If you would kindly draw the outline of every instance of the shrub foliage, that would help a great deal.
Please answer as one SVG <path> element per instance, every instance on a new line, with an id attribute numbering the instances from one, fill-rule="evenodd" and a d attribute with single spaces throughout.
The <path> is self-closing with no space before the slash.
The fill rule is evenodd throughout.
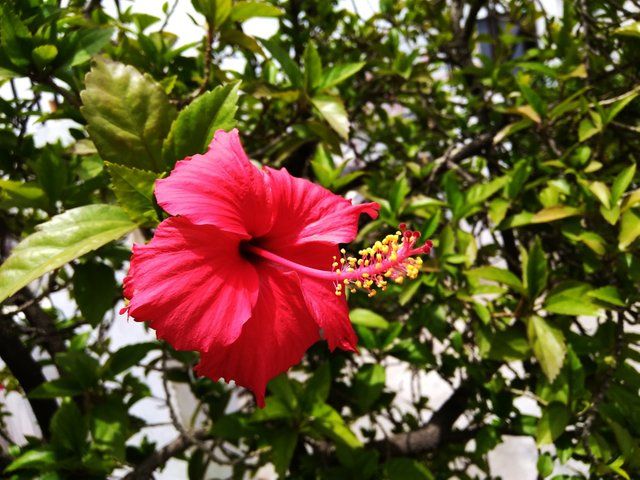
<path id="1" fill-rule="evenodd" d="M 145 2 L 3 0 L 0 4 L 0 81 L 6 94 L 0 102 L 0 269 L 2 386 L 27 397 L 43 435 L 7 449 L 0 459 L 9 478 L 105 478 L 120 468 L 130 479 L 149 478 L 173 457 L 187 461 L 189 479 L 204 479 L 209 464 L 223 465 L 237 479 L 269 462 L 283 478 L 474 478 L 489 471 L 487 455 L 506 435 L 532 437 L 539 447 L 539 478 L 553 477 L 554 464 L 583 465 L 576 478 L 637 477 L 640 473 L 640 387 L 637 310 L 640 275 L 640 181 L 635 164 L 640 143 L 640 25 L 635 1 L 565 0 L 558 17 L 542 11 L 540 3 L 522 0 L 381 0 L 379 11 L 367 18 L 362 2 L 295 0 L 283 1 L 192 0 L 194 28 L 202 30 L 202 41 L 187 45 L 165 25 L 177 2 L 169 0 L 160 19 L 134 11 Z M 217 128 L 239 127 L 252 159 L 306 177 L 336 192 L 380 202 L 381 218 L 365 225 L 357 241 L 366 244 L 406 222 L 437 245 L 417 281 L 394 286 L 372 299 L 356 293 L 349 300 L 361 347 L 360 354 L 329 353 L 325 345 L 314 345 L 300 366 L 270 382 L 266 409 L 257 410 L 247 393 L 193 375 L 194 355 L 154 341 L 113 348 L 108 337 L 121 300 L 121 281 L 133 238 L 144 241 L 163 216 L 153 199 L 153 181 L 169 172 L 177 159 L 203 151 Z M 194 422 L 171 413 L 177 436 L 161 447 L 146 439 L 150 427 L 134 413 L 136 404 L 151 396 L 151 377 L 192 392 L 198 407 Z M 33 138 L 34 125 L 53 126 L 62 120 L 73 122 L 66 141 L 44 143 Z M 270 40 L 250 36 L 246 21 L 269 16 L 280 28 Z M 449 399 L 435 402 L 426 375 L 450 384 Z M 68 295 L 74 308 L 54 308 Z M 3 422 L 12 414 L 0 405 Z"/>

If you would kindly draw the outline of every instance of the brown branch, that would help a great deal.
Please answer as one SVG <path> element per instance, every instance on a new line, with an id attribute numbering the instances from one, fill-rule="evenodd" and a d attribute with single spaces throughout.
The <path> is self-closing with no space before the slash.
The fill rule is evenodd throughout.
<path id="1" fill-rule="evenodd" d="M 492 144 L 494 136 L 492 133 L 482 133 L 470 142 L 459 147 L 451 147 L 440 157 L 434 161 L 436 164 L 429 177 L 428 183 L 432 183 L 441 166 L 445 166 L 450 169 L 455 170 L 462 176 L 464 180 L 470 183 L 474 183 L 477 179 L 472 175 L 459 167 L 458 163 L 481 152 Z"/>
<path id="2" fill-rule="evenodd" d="M 446 441 L 465 441 L 473 437 L 472 431 L 456 432 L 451 431 L 457 419 L 467 410 L 469 401 L 472 397 L 473 392 L 468 383 L 460 386 L 431 418 L 425 426 L 417 430 L 398 434 L 375 444 L 376 448 L 384 455 L 388 457 L 395 456 L 414 456 L 437 449 Z"/>
<path id="3" fill-rule="evenodd" d="M 22 388 L 27 394 L 46 381 L 40 366 L 33 358 L 29 349 L 22 342 L 13 322 L 5 316 L 0 318 L 0 357 L 17 380 Z M 51 419 L 57 409 L 57 403 L 52 399 L 38 399 L 28 398 L 30 404 L 44 437 L 49 437 L 49 428 Z"/>
<path id="4" fill-rule="evenodd" d="M 125 476 L 123 480 L 148 480 L 153 478 L 152 475 L 155 470 L 162 466 L 170 459 L 182 453 L 192 446 L 192 439 L 179 434 L 177 438 L 164 447 L 156 451 L 144 460 L 131 472 Z M 206 438 L 207 434 L 207 430 L 198 430 L 190 435 L 199 440 Z"/>

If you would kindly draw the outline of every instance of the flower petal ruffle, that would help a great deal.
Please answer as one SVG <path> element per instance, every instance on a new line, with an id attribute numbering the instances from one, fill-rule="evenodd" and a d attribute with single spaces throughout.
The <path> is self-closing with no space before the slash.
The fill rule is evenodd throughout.
<path id="1" fill-rule="evenodd" d="M 273 201 L 273 223 L 265 239 L 263 247 L 270 251 L 273 246 L 282 249 L 312 243 L 323 243 L 335 245 L 353 241 L 357 234 L 358 220 L 361 213 L 366 213 L 372 218 L 377 218 L 379 206 L 376 202 L 354 205 L 349 201 L 307 180 L 293 177 L 285 169 L 277 170 L 266 167 L 266 177 L 270 187 Z"/>
<path id="2" fill-rule="evenodd" d="M 237 130 L 228 133 L 222 130 L 216 132 L 208 151 L 202 155 L 197 155 L 178 162 L 169 176 L 156 182 L 155 193 L 159 206 L 172 215 L 178 215 L 188 218 L 192 223 L 213 225 L 224 231 L 240 235 L 246 238 L 262 236 L 271 227 L 271 200 L 265 180 L 265 174 L 250 162 L 241 145 Z"/>
<path id="3" fill-rule="evenodd" d="M 259 282 L 256 270 L 252 264 L 242 257 L 239 251 L 240 236 L 223 232 L 216 227 L 208 225 L 194 225 L 184 217 L 172 217 L 160 223 L 151 242 L 145 245 L 134 245 L 129 274 L 125 280 L 125 294 L 130 300 L 128 313 L 138 321 L 148 321 L 150 326 L 156 330 L 158 338 L 167 340 L 175 349 L 208 351 L 212 345 L 228 345 L 237 339 L 257 300 Z"/>
<path id="4" fill-rule="evenodd" d="M 227 381 L 235 380 L 236 384 L 251 389 L 259 406 L 263 407 L 267 382 L 271 379 L 299 362 L 308 348 L 320 339 L 318 327 L 312 318 L 300 293 L 299 281 L 296 273 L 281 271 L 278 267 L 263 263 L 258 266 L 260 278 L 260 291 L 251 318 L 246 322 L 238 339 L 230 345 L 215 347 L 201 355 L 201 359 L 196 369 L 199 374 L 217 380 L 224 377 Z"/>

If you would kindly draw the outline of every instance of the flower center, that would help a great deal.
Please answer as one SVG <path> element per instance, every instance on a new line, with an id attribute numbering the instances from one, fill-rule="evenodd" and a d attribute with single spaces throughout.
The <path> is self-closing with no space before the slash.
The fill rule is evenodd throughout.
<path id="1" fill-rule="evenodd" d="M 347 288 L 354 293 L 358 288 L 367 291 L 370 298 L 376 294 L 376 287 L 385 290 L 389 280 L 399 284 L 403 282 L 405 277 L 416 279 L 423 261 L 418 255 L 430 253 L 432 246 L 432 242 L 428 240 L 420 247 L 414 246 L 420 236 L 419 232 L 407 230 L 405 225 L 401 223 L 399 231 L 392 235 L 388 235 L 381 241 L 377 241 L 372 247 L 364 249 L 359 252 L 360 257 L 347 256 L 346 251 L 342 248 L 340 258 L 334 257 L 331 271 L 320 270 L 302 265 L 274 254 L 250 242 L 243 243 L 241 247 L 244 252 L 248 252 L 270 261 L 280 264 L 300 273 L 316 278 L 333 281 L 336 288 L 335 292 L 339 297 Z"/>

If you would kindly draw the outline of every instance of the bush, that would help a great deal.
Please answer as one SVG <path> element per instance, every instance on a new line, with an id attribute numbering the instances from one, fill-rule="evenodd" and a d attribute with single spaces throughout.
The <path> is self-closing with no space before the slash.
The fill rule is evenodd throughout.
<path id="1" fill-rule="evenodd" d="M 2 457 L 9 478 L 105 478 L 123 466 L 132 472 L 125 478 L 147 478 L 173 457 L 188 461 L 189 479 L 202 479 L 209 464 L 229 465 L 236 479 L 270 462 L 281 476 L 297 478 L 474 478 L 489 471 L 487 455 L 507 435 L 533 437 L 542 453 L 537 461 L 540 478 L 551 476 L 555 465 L 581 461 L 585 478 L 640 476 L 640 385 L 637 318 L 640 218 L 637 165 L 640 25 L 629 1 L 565 0 L 560 19 L 541 11 L 537 1 L 380 1 L 380 11 L 368 19 L 332 2 L 193 0 L 195 27 L 204 30 L 201 42 L 185 46 L 165 25 L 177 2 L 165 3 L 163 19 L 137 13 L 123 1 L 107 12 L 100 1 L 4 0 L 1 4 L 0 82 L 13 94 L 0 101 L 1 299 L 0 346 L 2 386 L 26 394 L 44 436 L 10 448 Z M 153 182 L 170 171 L 176 160 L 203 151 L 217 128 L 239 128 L 250 158 L 312 180 L 334 191 L 380 202 L 381 216 L 363 227 L 357 242 L 366 245 L 405 222 L 437 244 L 419 279 L 394 286 L 372 299 L 357 293 L 349 299 L 361 352 L 329 352 L 324 343 L 314 346 L 294 372 L 271 381 L 266 409 L 257 409 L 247 393 L 192 374 L 198 356 L 155 341 L 113 349 L 108 335 L 121 294 L 121 278 L 130 254 L 129 232 L 148 239 L 164 215 L 152 198 Z M 204 420 L 191 424 L 172 416 L 180 431 L 161 448 L 143 437 L 149 426 L 130 409 L 150 394 L 149 379 L 157 374 L 192 391 Z M 52 123 L 71 119 L 70 141 L 41 144 L 31 134 L 34 121 Z M 437 409 L 430 404 L 430 393 L 418 385 L 432 371 L 452 386 L 452 395 Z M 267 41 L 249 36 L 244 21 L 254 17 L 277 18 L 279 32 Z M 417 383 L 407 401 L 389 387 L 390 366 L 396 365 Z M 67 292 L 78 308 L 69 314 L 51 306 L 53 292 Z M 523 397 L 534 400 L 541 415 L 517 407 Z M 245 60 L 241 72 L 225 68 L 229 57 Z M 44 368 L 57 371 L 58 378 L 46 382 Z"/>

